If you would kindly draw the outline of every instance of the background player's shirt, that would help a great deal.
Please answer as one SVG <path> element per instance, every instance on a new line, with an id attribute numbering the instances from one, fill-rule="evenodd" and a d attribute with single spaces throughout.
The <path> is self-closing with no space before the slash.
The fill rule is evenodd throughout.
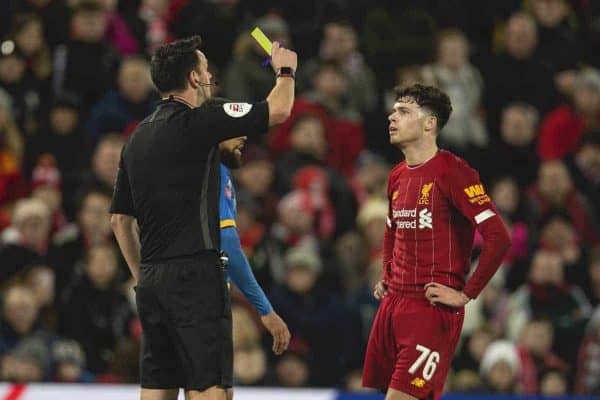
<path id="1" fill-rule="evenodd" d="M 388 185 L 389 210 L 387 230 L 393 230 L 394 242 L 391 260 L 385 267 L 385 280 L 391 293 L 422 293 L 425 283 L 436 282 L 459 290 L 463 289 L 470 264 L 470 258 L 476 226 L 497 215 L 496 210 L 480 181 L 478 173 L 463 160 L 444 150 L 440 150 L 432 159 L 416 167 L 408 167 L 405 161 L 396 166 L 390 174 Z"/>
<path id="2" fill-rule="evenodd" d="M 229 260 L 226 279 L 231 279 L 244 295 L 249 302 L 253 305 L 261 316 L 266 315 L 273 311 L 272 306 L 257 281 L 253 273 L 250 265 L 242 250 L 240 240 L 236 228 L 235 219 L 237 214 L 235 190 L 230 172 L 228 168 L 220 163 L 220 198 L 219 202 L 221 245 L 222 250 L 227 253 Z"/>
<path id="3" fill-rule="evenodd" d="M 235 221 L 237 213 L 235 191 L 231 175 L 229 169 L 221 163 L 220 166 L 220 182 L 221 186 L 219 203 L 220 217 L 220 227 L 221 229 L 229 227 L 236 227 Z"/>

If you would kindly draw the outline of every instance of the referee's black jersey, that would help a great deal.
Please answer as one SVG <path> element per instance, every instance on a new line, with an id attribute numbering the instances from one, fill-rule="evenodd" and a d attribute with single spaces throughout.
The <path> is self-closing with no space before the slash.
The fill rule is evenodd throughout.
<path id="1" fill-rule="evenodd" d="M 141 262 L 146 263 L 176 258 L 192 256 L 204 250 L 220 249 L 219 214 L 220 161 L 218 143 L 228 138 L 257 135 L 267 131 L 269 116 L 267 101 L 254 104 L 242 103 L 228 103 L 222 104 L 208 103 L 193 109 L 176 100 L 168 99 L 160 102 L 155 112 L 138 125 L 122 152 L 110 211 L 114 214 L 126 214 L 135 217 L 140 228 Z"/>

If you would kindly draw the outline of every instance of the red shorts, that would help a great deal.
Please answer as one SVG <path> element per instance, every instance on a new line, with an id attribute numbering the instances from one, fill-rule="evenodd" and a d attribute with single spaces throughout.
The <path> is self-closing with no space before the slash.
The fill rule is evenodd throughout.
<path id="1" fill-rule="evenodd" d="M 391 388 L 421 399 L 440 399 L 445 382 L 461 331 L 464 317 L 464 308 L 452 308 L 444 306 L 432 306 L 425 298 L 403 297 L 389 293 L 382 301 L 373 324 L 366 352 L 363 374 L 363 386 L 384 390 Z"/>

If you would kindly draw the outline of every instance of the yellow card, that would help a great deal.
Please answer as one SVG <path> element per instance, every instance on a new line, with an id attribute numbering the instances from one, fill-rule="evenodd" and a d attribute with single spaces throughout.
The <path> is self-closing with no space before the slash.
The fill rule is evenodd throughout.
<path id="1" fill-rule="evenodd" d="M 255 27 L 253 31 L 251 33 L 252 37 L 257 41 L 269 56 L 271 56 L 272 52 L 272 43 L 266 36 L 259 27 Z"/>

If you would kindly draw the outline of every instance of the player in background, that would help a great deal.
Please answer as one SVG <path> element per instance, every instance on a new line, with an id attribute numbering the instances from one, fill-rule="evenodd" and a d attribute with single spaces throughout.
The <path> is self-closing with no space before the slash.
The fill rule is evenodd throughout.
<path id="1" fill-rule="evenodd" d="M 384 241 L 383 280 L 376 284 L 374 295 L 381 303 L 373 324 L 366 352 L 363 379 L 363 386 L 387 391 L 386 400 L 439 399 L 462 328 L 465 304 L 478 295 L 496 271 L 510 245 L 508 232 L 479 179 L 479 174 L 463 160 L 447 151 L 438 149 L 436 142 L 437 135 L 448 120 L 452 109 L 448 96 L 437 88 L 417 84 L 396 90 L 396 100 L 393 111 L 389 116 L 390 143 L 404 152 L 405 159 L 390 172 L 388 186 L 389 213 Z M 476 228 L 483 235 L 484 243 L 477 267 L 468 280 L 471 252 Z"/>
<path id="2" fill-rule="evenodd" d="M 275 354 L 280 355 L 286 350 L 290 340 L 290 333 L 285 323 L 275 311 L 256 280 L 248 261 L 242 250 L 235 223 L 236 213 L 236 202 L 235 191 L 229 168 L 239 168 L 242 163 L 242 150 L 247 137 L 236 137 L 220 143 L 219 148 L 221 157 L 220 174 L 220 212 L 221 248 L 227 255 L 228 259 L 227 278 L 232 280 L 235 285 L 239 288 L 246 298 L 255 308 L 259 314 L 263 325 L 273 337 L 273 345 L 272 349 Z"/>

